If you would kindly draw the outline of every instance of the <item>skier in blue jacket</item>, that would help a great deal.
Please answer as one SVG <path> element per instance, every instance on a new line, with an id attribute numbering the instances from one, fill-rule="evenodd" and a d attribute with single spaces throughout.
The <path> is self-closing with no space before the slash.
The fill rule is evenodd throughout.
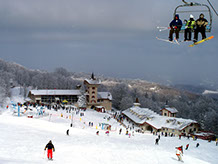
<path id="1" fill-rule="evenodd" d="M 173 33 L 177 34 L 176 35 L 176 38 L 178 41 L 179 37 L 179 31 L 180 31 L 182 26 L 182 22 L 179 18 L 179 16 L 177 13 L 174 18 L 171 22 L 169 26 L 170 26 L 169 39 L 169 41 L 172 41 L 173 39 Z"/>

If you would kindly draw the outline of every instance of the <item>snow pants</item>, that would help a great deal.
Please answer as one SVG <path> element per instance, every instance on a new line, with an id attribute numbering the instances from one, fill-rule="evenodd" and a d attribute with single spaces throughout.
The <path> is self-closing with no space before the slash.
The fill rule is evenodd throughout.
<path id="1" fill-rule="evenodd" d="M 178 27 L 177 29 L 171 28 L 169 35 L 169 40 L 172 41 L 173 39 L 173 33 L 177 34 L 176 35 L 176 39 L 179 39 L 179 33 L 180 29 Z"/>
<path id="2" fill-rule="evenodd" d="M 190 28 L 186 28 L 188 29 L 185 29 L 184 37 L 184 41 L 189 40 L 191 40 L 192 33 L 192 29 Z"/>
<path id="3" fill-rule="evenodd" d="M 198 29 L 197 27 L 194 33 L 194 40 L 197 41 L 198 39 L 198 33 L 200 32 L 202 36 L 202 39 L 205 39 L 206 38 L 206 34 L 205 29 L 206 31 L 205 27 L 199 27 Z"/>
<path id="4" fill-rule="evenodd" d="M 181 155 L 177 155 L 178 159 L 178 161 L 182 161 Z"/>
<path id="5" fill-rule="evenodd" d="M 52 155 L 52 149 L 48 149 L 47 151 L 47 155 L 48 159 L 52 159 L 53 158 Z"/>

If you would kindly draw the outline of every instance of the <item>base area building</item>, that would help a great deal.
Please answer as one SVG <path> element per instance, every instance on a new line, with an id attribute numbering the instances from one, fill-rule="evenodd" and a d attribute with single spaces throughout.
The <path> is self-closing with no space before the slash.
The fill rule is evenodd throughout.
<path id="1" fill-rule="evenodd" d="M 133 107 L 130 108 L 123 111 L 122 114 L 126 116 L 133 123 L 140 127 L 142 131 L 161 132 L 168 135 L 170 134 L 177 135 L 186 135 L 194 133 L 199 131 L 200 126 L 197 122 L 193 120 L 180 118 L 176 118 L 174 114 L 178 111 L 173 108 L 167 107 L 162 109 L 162 115 L 160 115 L 151 110 L 147 108 L 141 108 L 139 103 L 135 103 Z M 171 114 L 174 113 L 173 115 Z"/>
<path id="2" fill-rule="evenodd" d="M 109 92 L 98 92 L 98 87 L 101 85 L 101 81 L 96 79 L 93 73 L 90 79 L 85 79 L 84 82 L 85 89 L 85 93 L 83 95 L 80 89 L 72 90 L 61 90 L 57 89 L 53 90 L 30 90 L 28 96 L 31 100 L 31 101 L 39 104 L 43 103 L 47 104 L 56 103 L 64 103 L 73 104 L 78 107 L 78 100 L 80 96 L 84 95 L 86 99 L 86 108 L 90 108 L 97 109 L 100 111 L 111 110 L 112 108 L 112 94 Z"/>

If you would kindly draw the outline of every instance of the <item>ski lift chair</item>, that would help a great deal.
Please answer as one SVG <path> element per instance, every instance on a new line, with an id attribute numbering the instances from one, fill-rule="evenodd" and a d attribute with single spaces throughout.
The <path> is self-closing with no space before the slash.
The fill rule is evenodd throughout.
<path id="1" fill-rule="evenodd" d="M 180 15 L 180 19 L 181 19 L 181 15 L 184 14 L 187 16 L 186 19 L 189 18 L 189 15 L 192 14 L 194 15 L 194 13 L 198 13 L 198 17 L 202 12 L 205 16 L 205 14 L 209 16 L 209 18 L 206 17 L 206 18 L 208 21 L 208 25 L 206 27 L 206 32 L 211 32 L 212 26 L 212 14 L 210 9 L 209 6 L 205 5 L 206 4 L 192 3 L 193 2 L 182 5 L 177 6 L 174 11 L 174 18 L 176 14 L 179 14 Z M 184 23 L 180 31 L 182 33 L 184 33 L 185 29 L 185 25 Z"/>

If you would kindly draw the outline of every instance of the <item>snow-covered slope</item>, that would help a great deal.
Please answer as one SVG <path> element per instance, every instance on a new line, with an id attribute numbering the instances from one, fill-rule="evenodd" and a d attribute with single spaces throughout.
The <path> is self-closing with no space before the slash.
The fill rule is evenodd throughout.
<path id="1" fill-rule="evenodd" d="M 113 119 L 107 120 L 109 116 L 108 114 L 98 113 L 92 110 L 87 110 L 82 118 L 79 114 L 73 116 L 73 127 L 70 127 L 70 119 L 66 119 L 67 113 L 48 110 L 49 115 L 42 118 L 32 118 L 12 116 L 9 111 L 4 111 L 0 116 L 0 164 L 10 163 L 23 164 L 38 163 L 40 164 L 49 162 L 46 158 L 46 154 L 44 154 L 44 147 L 50 139 L 53 141 L 56 151 L 54 153 L 54 159 L 51 163 L 72 164 L 70 163 L 91 164 L 157 164 L 174 164 L 178 162 L 175 153 L 175 147 L 183 145 L 184 148 L 189 142 L 190 146 L 189 149 L 184 151 L 183 159 L 185 163 L 196 164 L 205 164 L 210 163 L 214 164 L 218 163 L 218 158 L 217 154 L 218 148 L 214 142 L 209 143 L 206 141 L 200 140 L 194 141 L 183 138 L 180 140 L 176 137 L 160 137 L 159 145 L 155 145 L 154 142 L 157 137 L 149 133 L 145 134 L 141 134 L 137 133 L 133 136 L 129 137 L 125 135 L 125 128 L 123 128 L 123 133 L 119 136 L 118 129 L 120 128 L 120 124 Z M 99 123 L 108 123 L 112 125 L 112 130 L 109 136 L 106 135 L 104 130 L 100 130 Z M 98 137 L 96 134 L 96 124 L 100 133 Z M 70 135 L 66 136 L 66 131 L 69 127 L 70 131 Z M 93 127 L 87 126 L 90 121 L 94 123 Z M 197 149 L 195 146 L 198 141 L 200 145 Z M 63 117 L 59 116 L 63 113 Z"/>

